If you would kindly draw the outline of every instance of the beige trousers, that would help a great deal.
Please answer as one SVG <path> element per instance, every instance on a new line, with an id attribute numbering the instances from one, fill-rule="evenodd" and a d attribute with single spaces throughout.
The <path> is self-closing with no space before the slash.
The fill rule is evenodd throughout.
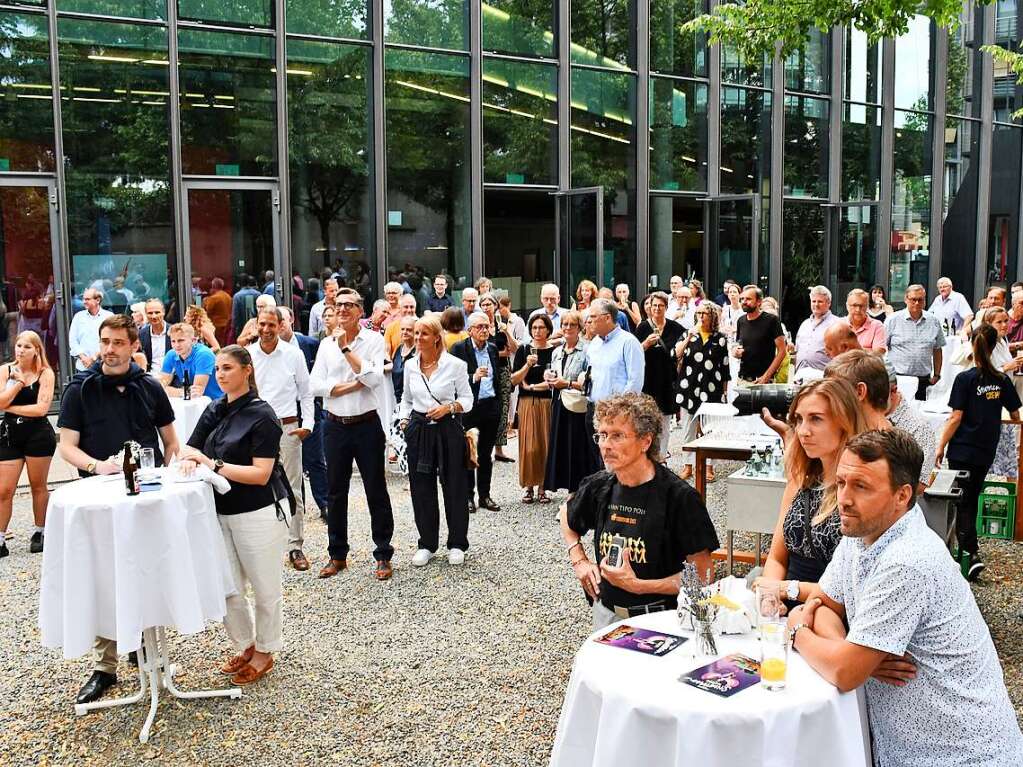
<path id="1" fill-rule="evenodd" d="M 296 500 L 296 512 L 290 521 L 288 528 L 288 550 L 302 549 L 304 545 L 304 517 L 303 488 L 304 478 L 302 464 L 302 444 L 298 437 L 288 434 L 289 430 L 295 428 L 295 424 L 284 425 L 284 433 L 281 439 L 279 452 L 281 462 Z M 287 501 L 281 500 L 282 507 Z"/>

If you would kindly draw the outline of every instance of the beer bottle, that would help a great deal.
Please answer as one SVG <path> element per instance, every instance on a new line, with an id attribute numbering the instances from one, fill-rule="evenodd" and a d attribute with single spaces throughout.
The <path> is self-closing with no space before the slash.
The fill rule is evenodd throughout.
<path id="1" fill-rule="evenodd" d="M 138 465 L 135 458 L 132 442 L 125 442 L 123 449 L 123 470 L 127 495 L 132 496 L 140 493 L 140 485 L 138 477 Z"/>
<path id="2" fill-rule="evenodd" d="M 190 400 L 191 396 L 190 387 L 191 389 L 191 384 L 189 372 L 185 370 L 182 375 L 182 379 L 183 389 L 182 396 L 185 401 Z"/>

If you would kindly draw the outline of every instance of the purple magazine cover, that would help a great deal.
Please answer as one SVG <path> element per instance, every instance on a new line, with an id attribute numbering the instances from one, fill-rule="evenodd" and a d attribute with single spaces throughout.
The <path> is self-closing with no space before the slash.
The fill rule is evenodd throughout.
<path id="1" fill-rule="evenodd" d="M 602 644 L 626 649 L 650 655 L 662 656 L 670 652 L 685 642 L 688 638 L 639 628 L 627 625 L 622 625 L 616 627 L 604 635 L 594 640 Z"/>
<path id="2" fill-rule="evenodd" d="M 728 697 L 759 682 L 761 678 L 759 674 L 759 662 L 747 656 L 739 654 L 732 654 L 693 670 L 679 677 L 679 681 L 723 697 Z"/>

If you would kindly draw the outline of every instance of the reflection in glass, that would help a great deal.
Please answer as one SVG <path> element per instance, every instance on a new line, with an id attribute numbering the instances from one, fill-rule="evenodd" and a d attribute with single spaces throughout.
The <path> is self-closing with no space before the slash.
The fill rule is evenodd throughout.
<path id="1" fill-rule="evenodd" d="M 980 100 L 974 96 L 980 91 L 982 69 L 978 41 L 983 39 L 983 13 L 977 13 L 973 3 L 966 3 L 963 8 L 960 18 L 960 25 L 948 33 L 948 56 L 946 82 L 946 108 L 948 114 L 953 115 L 980 117 Z M 995 77 L 999 78 L 999 63 L 994 61 Z M 996 83 L 995 92 L 999 90 Z"/>
<path id="2" fill-rule="evenodd" d="M 211 22 L 219 22 L 257 27 L 270 27 L 274 26 L 273 0 L 230 0 L 230 2 L 209 2 L 209 0 L 177 0 L 179 18 Z"/>
<path id="3" fill-rule="evenodd" d="M 506 290 L 512 301 L 513 311 L 525 308 L 536 299 L 536 290 L 527 295 L 524 285 L 554 281 L 555 247 L 555 212 L 556 198 L 545 191 L 488 188 L 484 190 L 483 220 L 484 234 L 484 251 L 483 272 L 493 280 L 495 288 Z"/>
<path id="4" fill-rule="evenodd" d="M 505 60 L 485 59 L 483 63 L 483 145 L 485 182 L 516 184 L 557 184 L 557 70 L 553 65 L 525 63 Z"/>
<path id="5" fill-rule="evenodd" d="M 363 46 L 289 40 L 287 46 L 288 63 L 289 157 L 291 193 L 292 267 L 307 278 L 340 261 L 349 274 L 357 267 L 371 275 L 373 220 L 373 199 L 370 182 L 371 155 L 370 82 L 370 48 Z"/>
<path id="6" fill-rule="evenodd" d="M 726 193 L 747 193 L 763 191 L 766 196 L 769 188 L 771 119 L 771 94 L 763 91 L 742 88 L 722 87 L 721 141 L 721 192 Z"/>
<path id="7" fill-rule="evenodd" d="M 596 192 L 582 192 L 558 196 L 558 251 L 561 277 L 559 285 L 562 295 L 573 295 L 580 282 L 588 280 L 598 285 L 606 285 L 609 279 L 601 274 L 601 268 L 598 263 L 599 229 L 603 222 L 603 211 L 598 210 L 598 196 Z M 615 284 L 613 278 L 609 284 Z"/>
<path id="8" fill-rule="evenodd" d="M 571 33 L 572 37 L 571 58 L 573 63 L 614 68 L 634 67 L 635 63 L 635 9 L 632 0 L 575 0 L 571 4 Z"/>
<path id="9" fill-rule="evenodd" d="M 874 284 L 875 278 L 877 246 L 877 232 L 876 227 L 877 207 L 869 205 L 840 207 L 836 209 L 839 223 L 838 230 L 837 267 L 830 286 L 835 296 L 844 296 L 853 288 L 868 290 Z"/>
<path id="10" fill-rule="evenodd" d="M 650 139 L 650 188 L 669 190 L 706 190 L 707 168 L 707 86 L 701 83 L 652 77 L 650 81 L 649 99 Z"/>
<path id="11" fill-rule="evenodd" d="M 881 108 L 846 102 L 842 130 L 842 200 L 878 200 L 880 188 L 881 123 Z"/>
<path id="12" fill-rule="evenodd" d="M 783 211 L 782 279 L 783 289 L 781 300 L 781 319 L 794 338 L 802 321 L 809 316 L 809 288 L 824 281 L 824 257 L 826 241 L 824 209 L 818 204 L 785 201 Z"/>
<path id="13" fill-rule="evenodd" d="M 994 121 L 1013 122 L 1013 112 L 1023 107 L 1023 87 L 1017 83 L 1017 76 L 1010 71 L 1004 63 L 994 61 L 993 98 Z M 1018 31 L 1017 0 L 996 0 L 994 4 L 995 22 L 995 43 L 999 46 L 1016 53 L 1020 46 L 1020 36 Z"/>
<path id="14" fill-rule="evenodd" d="M 181 29 L 179 33 L 180 102 L 182 138 L 182 169 L 185 174 L 273 176 L 277 171 L 274 42 L 272 37 Z M 309 77 L 309 70 L 293 70 L 297 74 Z"/>
<path id="15" fill-rule="evenodd" d="M 461 50 L 467 50 L 469 17 L 467 0 L 384 0 L 385 38 L 387 42 Z"/>
<path id="16" fill-rule="evenodd" d="M 166 20 L 166 0 L 131 0 L 127 2 L 123 0 L 56 0 L 58 12 L 74 12 L 86 14 L 106 15 L 142 19 Z M 45 0 L 38 0 L 30 4 L 45 5 Z"/>
<path id="17" fill-rule="evenodd" d="M 482 42 L 484 51 L 551 57 L 556 56 L 554 45 L 554 32 L 555 16 L 553 0 L 491 0 L 482 3 Z"/>
<path id="18" fill-rule="evenodd" d="M 67 222 L 73 284 L 71 311 L 82 308 L 80 299 L 83 289 L 95 284 L 105 291 L 104 305 L 118 310 L 152 295 L 168 303 L 167 318 L 175 320 L 174 252 L 169 171 L 169 98 L 166 28 L 60 18 L 58 22 L 61 86 L 68 95 L 62 103 L 63 135 L 66 160 Z"/>
<path id="19" fill-rule="evenodd" d="M 927 16 L 917 16 L 910 20 L 907 34 L 895 39 L 895 107 L 924 111 L 932 109 L 933 101 L 931 91 L 933 76 L 933 51 L 936 34 L 932 27 L 932 21 Z"/>
<path id="20" fill-rule="evenodd" d="M 707 76 L 707 54 L 706 35 L 683 32 L 681 26 L 707 10 L 707 0 L 650 0 L 650 66 L 652 71 L 678 75 L 702 77 Z"/>
<path id="21" fill-rule="evenodd" d="M 1006 283 L 1018 279 L 1017 254 L 1017 242 L 1019 235 L 1020 179 L 1023 171 L 1023 129 L 1014 126 L 995 124 L 993 131 L 992 156 L 997 159 L 992 162 L 990 186 L 990 209 L 988 227 L 987 266 L 987 283 Z"/>
<path id="22" fill-rule="evenodd" d="M 844 94 L 848 100 L 879 104 L 881 100 L 882 65 L 881 61 L 882 47 L 881 42 L 870 44 L 866 34 L 859 30 L 852 28 L 845 31 L 845 54 L 843 62 Z"/>
<path id="23" fill-rule="evenodd" d="M 361 39 L 368 37 L 369 31 L 368 21 L 369 13 L 367 0 L 287 0 L 287 31 L 291 33 Z"/>
<path id="24" fill-rule="evenodd" d="M 765 55 L 760 63 L 747 63 L 745 58 L 735 49 L 727 45 L 721 45 L 721 77 L 723 82 L 737 84 L 770 88 L 772 83 L 773 59 Z"/>
<path id="25" fill-rule="evenodd" d="M 0 95 L 0 157 L 7 162 L 0 169 L 7 171 L 52 172 L 55 164 L 54 153 L 53 118 L 47 23 L 45 16 L 0 12 Z"/>
<path id="26" fill-rule="evenodd" d="M 391 49 L 387 51 L 385 90 L 386 105 L 388 264 L 400 266 L 409 263 L 422 266 L 428 275 L 447 270 L 456 280 L 456 290 L 471 282 L 469 178 L 469 68 L 468 57 Z"/>
<path id="27" fill-rule="evenodd" d="M 719 286 L 729 277 L 742 285 L 753 283 L 754 257 L 754 245 L 758 226 L 755 203 L 753 198 L 731 200 L 711 201 L 709 213 L 709 251 L 711 255 L 707 286 Z"/>
<path id="28" fill-rule="evenodd" d="M 650 199 L 650 223 L 649 244 L 652 286 L 668 291 L 670 278 L 674 274 L 682 275 L 684 279 L 694 276 L 702 276 L 703 268 L 704 216 L 704 203 L 697 199 L 678 196 L 664 196 L 652 195 Z"/>
<path id="29" fill-rule="evenodd" d="M 803 46 L 785 59 L 785 89 L 814 93 L 827 93 L 830 89 L 830 53 L 831 39 L 829 34 L 812 27 Z"/>
<path id="30" fill-rule="evenodd" d="M 913 283 L 926 284 L 929 254 L 932 147 L 931 131 L 934 119 L 926 115 L 897 111 L 895 116 L 894 157 L 894 180 L 890 265 L 891 271 L 890 298 L 900 302 L 906 286 Z"/>
<path id="31" fill-rule="evenodd" d="M 829 102 L 825 99 L 791 96 L 785 96 L 785 164 L 784 191 L 787 196 L 827 198 L 828 190 Z"/>
<path id="32" fill-rule="evenodd" d="M 945 153 L 942 238 L 943 254 L 955 254 L 954 257 L 942 256 L 942 270 L 953 282 L 957 289 L 971 296 L 976 266 L 978 171 L 975 161 L 979 152 L 979 122 L 947 118 L 945 130 Z"/>

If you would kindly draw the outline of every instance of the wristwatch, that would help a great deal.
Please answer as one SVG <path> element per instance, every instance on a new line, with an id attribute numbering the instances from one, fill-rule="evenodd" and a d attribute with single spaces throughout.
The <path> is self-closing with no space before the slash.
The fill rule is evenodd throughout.
<path id="1" fill-rule="evenodd" d="M 801 622 L 794 625 L 789 631 L 788 637 L 790 646 L 794 647 L 795 636 L 800 629 L 809 628 L 805 623 Z"/>
<path id="2" fill-rule="evenodd" d="M 347 354 L 351 352 L 351 348 L 348 345 L 341 347 L 340 351 L 344 354 Z"/>
<path id="3" fill-rule="evenodd" d="M 97 466 L 97 461 L 90 461 L 85 468 L 86 472 L 90 474 L 95 474 L 95 470 Z"/>
<path id="4" fill-rule="evenodd" d="M 219 458 L 214 460 L 213 472 L 219 474 L 224 466 L 224 461 Z"/>
<path id="5" fill-rule="evenodd" d="M 788 599 L 793 601 L 798 600 L 799 594 L 799 580 L 791 580 L 787 582 L 786 591 L 786 595 Z"/>

